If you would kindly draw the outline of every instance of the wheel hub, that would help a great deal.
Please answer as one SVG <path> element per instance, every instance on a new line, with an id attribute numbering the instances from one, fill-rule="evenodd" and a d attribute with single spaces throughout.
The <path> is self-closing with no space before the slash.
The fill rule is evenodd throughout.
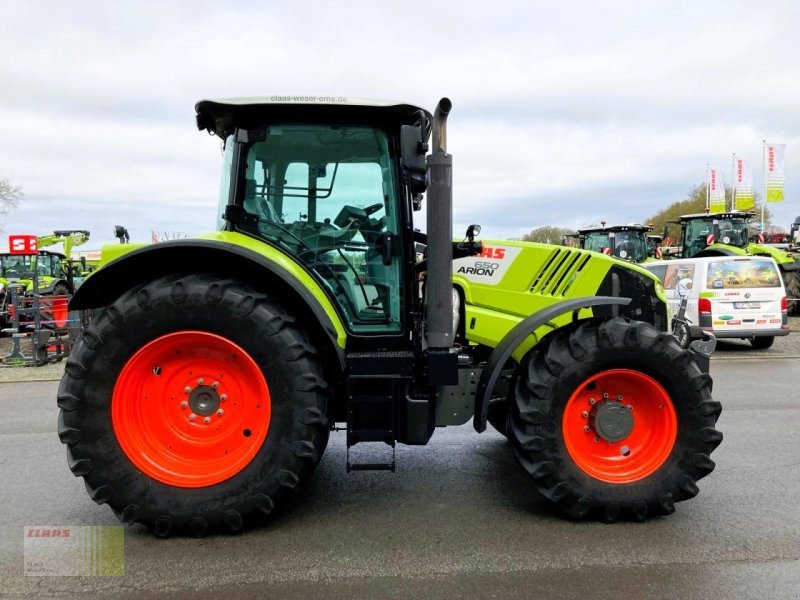
<path id="1" fill-rule="evenodd" d="M 190 391 L 189 400 L 189 405 L 193 413 L 203 416 L 211 415 L 217 412 L 220 404 L 220 397 L 216 390 L 207 385 L 202 385 Z"/>
<path id="2" fill-rule="evenodd" d="M 618 442 L 627 438 L 633 430 L 634 425 L 634 421 L 632 413 L 627 407 L 619 402 L 611 401 L 601 404 L 594 415 L 593 426 L 598 435 L 603 439 L 609 442 Z"/>

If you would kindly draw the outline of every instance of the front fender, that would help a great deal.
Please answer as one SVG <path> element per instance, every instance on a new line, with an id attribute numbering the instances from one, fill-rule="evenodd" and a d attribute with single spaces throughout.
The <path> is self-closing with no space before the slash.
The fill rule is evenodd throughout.
<path id="1" fill-rule="evenodd" d="M 69 310 L 80 310 L 107 306 L 131 288 L 165 275 L 192 272 L 200 273 L 207 272 L 218 274 L 222 278 L 230 278 L 245 282 L 255 289 L 267 291 L 296 312 L 318 324 L 342 361 L 346 339 L 346 332 L 335 308 L 319 284 L 306 270 L 276 248 L 239 234 L 221 233 L 222 239 L 198 239 L 178 240 L 142 246 L 114 259 L 96 271 L 82 283 L 70 302 Z"/>
<path id="2" fill-rule="evenodd" d="M 571 312 L 576 313 L 581 309 L 597 306 L 627 305 L 632 302 L 630 298 L 603 296 L 583 297 L 561 301 L 531 315 L 521 321 L 506 334 L 491 353 L 482 371 L 477 389 L 475 401 L 475 411 L 473 424 L 476 431 L 480 433 L 486 429 L 489 403 L 493 389 L 505 365 L 516 349 L 528 336 L 538 329 L 546 325 L 558 317 Z"/>

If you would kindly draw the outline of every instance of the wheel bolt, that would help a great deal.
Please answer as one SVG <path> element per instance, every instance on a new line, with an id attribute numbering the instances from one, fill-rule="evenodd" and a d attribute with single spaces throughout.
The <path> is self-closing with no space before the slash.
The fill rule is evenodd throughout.
<path id="1" fill-rule="evenodd" d="M 192 422 L 196 420 L 196 415 L 193 413 L 189 415 L 188 419 Z"/>
<path id="2" fill-rule="evenodd" d="M 632 411 L 633 410 L 633 406 L 631 405 L 627 405 L 626 408 L 630 411 Z"/>
<path id="3" fill-rule="evenodd" d="M 197 384 L 199 385 L 203 385 L 204 383 L 204 379 L 202 378 L 198 378 L 197 380 Z"/>
<path id="4" fill-rule="evenodd" d="M 599 436 L 595 436 L 594 438 L 594 442 L 597 443 L 600 441 L 600 437 Z"/>
<path id="5" fill-rule="evenodd" d="M 585 419 L 586 418 L 588 418 L 588 412 L 586 411 L 582 411 L 581 413 L 581 417 Z"/>
<path id="6" fill-rule="evenodd" d="M 205 417 L 203 421 L 204 421 L 205 424 L 209 424 L 211 421 L 210 417 L 206 416 L 208 417 Z"/>
<path id="7" fill-rule="evenodd" d="M 224 394 L 220 395 L 220 401 L 226 401 L 228 397 L 227 394 Z"/>
<path id="8" fill-rule="evenodd" d="M 192 389 L 190 386 L 186 386 L 184 389 L 184 392 L 188 394 L 189 393 L 193 390 Z"/>
<path id="9" fill-rule="evenodd" d="M 217 414 L 218 416 L 222 416 L 224 414 L 224 410 L 220 408 L 220 409 L 217 410 Z"/>
<path id="10" fill-rule="evenodd" d="M 594 398 L 590 397 L 588 401 L 590 405 L 594 405 L 596 402 L 596 400 Z"/>
<path id="11" fill-rule="evenodd" d="M 630 448 L 626 445 L 625 445 L 620 448 L 620 453 L 622 456 L 626 456 L 630 455 Z"/>
<path id="12" fill-rule="evenodd" d="M 617 401 L 622 401 L 623 399 L 623 395 L 618 393 L 616 397 Z"/>
<path id="13" fill-rule="evenodd" d="M 188 406 L 188 402 L 186 401 L 182 401 L 181 403 L 181 407 L 184 408 L 186 408 Z"/>
<path id="14" fill-rule="evenodd" d="M 591 429 L 592 428 L 588 425 L 585 425 L 583 428 L 583 429 L 585 432 L 589 432 Z"/>
<path id="15" fill-rule="evenodd" d="M 607 399 L 609 398 L 609 394 L 606 392 L 604 392 L 603 395 L 603 399 Z"/>
<path id="16" fill-rule="evenodd" d="M 212 388 L 216 390 L 219 386 L 219 382 L 218 381 L 214 381 L 211 385 Z"/>

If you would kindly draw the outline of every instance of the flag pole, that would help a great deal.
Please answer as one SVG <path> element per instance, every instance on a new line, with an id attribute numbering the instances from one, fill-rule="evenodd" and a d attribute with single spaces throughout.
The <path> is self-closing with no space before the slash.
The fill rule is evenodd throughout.
<path id="1" fill-rule="evenodd" d="M 705 212 L 708 213 L 710 212 L 710 165 L 711 164 L 707 163 L 706 182 L 706 201 Z"/>
<path id="2" fill-rule="evenodd" d="M 766 152 L 766 142 L 765 138 L 762 142 L 762 163 L 763 181 L 762 190 L 763 194 L 762 196 L 761 219 L 761 232 L 764 232 L 765 209 L 767 198 L 767 175 Z"/>
<path id="3" fill-rule="evenodd" d="M 732 164 L 732 175 L 731 198 L 730 209 L 732 213 L 735 209 L 735 195 L 737 178 L 736 173 L 736 155 L 737 154 L 733 153 Z"/>

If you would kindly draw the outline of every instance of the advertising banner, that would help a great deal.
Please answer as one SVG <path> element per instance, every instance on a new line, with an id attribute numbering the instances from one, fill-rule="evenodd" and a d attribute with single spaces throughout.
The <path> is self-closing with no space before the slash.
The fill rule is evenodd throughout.
<path id="1" fill-rule="evenodd" d="M 779 202 L 784 200 L 785 166 L 785 144 L 767 144 L 765 151 L 766 194 L 766 202 Z"/>
<path id="2" fill-rule="evenodd" d="M 725 193 L 724 184 L 721 171 L 715 168 L 710 168 L 709 171 L 708 190 L 709 196 L 709 206 L 711 212 L 723 212 L 725 209 Z"/>
<path id="3" fill-rule="evenodd" d="M 749 164 L 743 159 L 739 158 L 735 158 L 734 163 L 734 187 L 735 209 L 745 211 L 755 209 L 755 197 L 753 183 L 752 171 Z"/>

